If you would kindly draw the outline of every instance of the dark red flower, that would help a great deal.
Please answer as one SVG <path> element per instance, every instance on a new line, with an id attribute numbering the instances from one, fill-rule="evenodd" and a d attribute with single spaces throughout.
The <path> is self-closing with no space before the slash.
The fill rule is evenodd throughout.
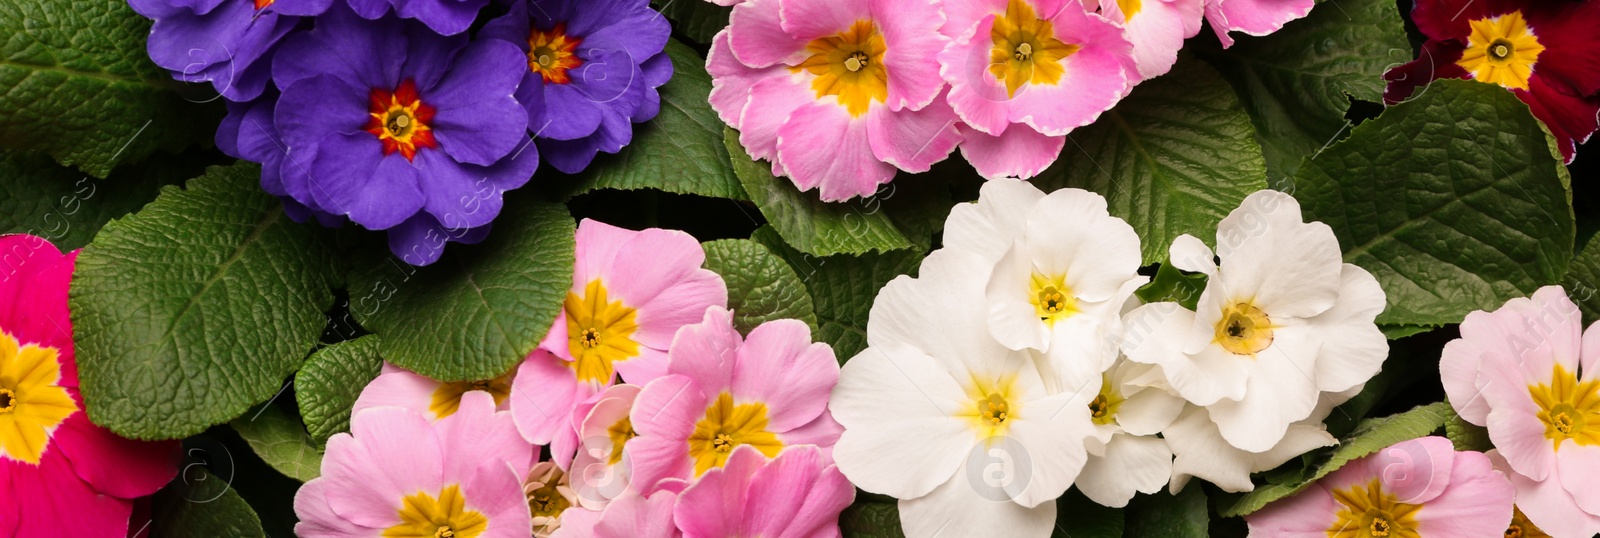
<path id="1" fill-rule="evenodd" d="M 1384 96 L 1387 105 L 1404 101 L 1433 80 L 1444 78 L 1472 79 L 1505 87 L 1523 100 L 1556 137 L 1564 157 L 1570 163 L 1577 144 L 1585 142 L 1600 126 L 1600 0 L 1417 0 L 1412 16 L 1420 31 L 1428 37 L 1417 60 L 1390 70 L 1384 77 L 1390 82 Z"/>

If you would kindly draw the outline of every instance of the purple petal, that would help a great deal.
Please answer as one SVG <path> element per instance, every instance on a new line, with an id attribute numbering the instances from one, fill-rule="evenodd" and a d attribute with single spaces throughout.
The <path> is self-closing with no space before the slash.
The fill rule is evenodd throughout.
<path id="1" fill-rule="evenodd" d="M 454 35 L 467 31 L 481 8 L 487 4 L 487 0 L 395 0 L 398 15 L 404 18 L 415 19 L 425 24 L 434 31 L 444 35 Z"/>
<path id="2" fill-rule="evenodd" d="M 475 42 L 465 48 L 436 88 L 424 95 L 423 99 L 438 110 L 433 122 L 434 133 L 444 151 L 461 162 L 484 165 L 492 164 L 513 150 L 527 132 L 527 116 L 523 107 L 513 96 L 525 70 L 522 53 L 510 44 L 497 40 Z"/>
<path id="3" fill-rule="evenodd" d="M 289 147 L 300 147 L 315 144 L 328 134 L 359 132 L 369 119 L 367 91 L 353 87 L 346 81 L 329 74 L 322 74 L 298 81 L 284 90 L 275 113 L 275 123 L 282 139 Z"/>
<path id="4" fill-rule="evenodd" d="M 400 224 L 423 207 L 424 199 L 419 189 L 417 170 L 399 152 L 385 156 L 376 137 L 364 132 L 329 135 L 318 144 L 318 153 L 312 165 L 309 180 L 316 184 L 312 194 L 323 208 L 349 216 L 351 220 L 371 230 L 382 230 Z"/>

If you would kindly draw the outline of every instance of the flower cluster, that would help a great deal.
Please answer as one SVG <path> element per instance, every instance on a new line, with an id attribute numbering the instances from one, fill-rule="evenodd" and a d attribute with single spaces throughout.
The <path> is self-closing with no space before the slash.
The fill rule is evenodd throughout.
<path id="1" fill-rule="evenodd" d="M 838 535 L 838 514 L 854 500 L 854 489 L 833 462 L 832 452 L 842 430 L 827 410 L 828 397 L 839 380 L 839 367 L 829 346 L 812 342 L 808 326 L 797 320 L 770 320 L 742 335 L 735 329 L 722 280 L 701 266 L 705 253 L 687 233 L 656 229 L 630 231 L 587 220 L 579 225 L 577 259 L 571 291 L 548 337 L 520 365 L 496 379 L 442 383 L 391 365 L 364 389 L 355 407 L 351 433 L 330 439 L 321 477 L 302 488 L 295 501 L 302 536 L 403 535 L 579 537 L 776 536 Z"/>
<path id="2" fill-rule="evenodd" d="M 1415 3 L 1411 18 L 1427 39 L 1417 60 L 1395 68 L 1384 74 L 1389 84 L 1384 96 L 1387 103 L 1395 104 L 1424 92 L 1427 84 L 1437 79 L 1471 79 L 1504 87 L 1522 100 L 1556 137 L 1560 151 L 1569 163 L 1575 156 L 1576 145 L 1585 142 L 1600 126 L 1600 31 L 1600 1 L 1554 2 L 1535 0 L 1512 0 L 1485 2 L 1466 0 L 1421 0 Z"/>
<path id="3" fill-rule="evenodd" d="M 1192 474 L 1233 492 L 1252 489 L 1249 473 L 1268 469 L 1311 449 L 1334 443 L 1321 424 L 1333 404 L 1349 397 L 1378 370 L 1387 353 L 1387 342 L 1373 321 L 1385 302 L 1376 281 L 1362 269 L 1341 262 L 1338 244 L 1325 224 L 1302 222 L 1297 203 L 1276 190 L 1254 193 L 1218 226 L 1221 266 L 1199 239 L 1183 235 L 1173 244 L 1173 265 L 1209 277 L 1194 311 L 1166 302 L 1141 305 L 1133 293 L 1149 279 L 1137 274 L 1141 259 L 1140 240 L 1129 224 L 1108 214 L 1105 199 L 1088 191 L 1065 189 L 1046 194 L 1024 182 L 989 182 L 977 203 L 955 207 L 945 225 L 945 246 L 926 257 L 915 279 L 904 275 L 887 284 L 874 302 L 867 330 L 868 348 L 846 363 L 829 409 L 845 430 L 834 450 L 840 470 L 863 490 L 897 497 L 907 536 L 960 535 L 1048 536 L 1055 522 L 1055 499 L 1074 485 L 1092 501 L 1122 507 L 1137 493 L 1182 488 Z"/>
<path id="4" fill-rule="evenodd" d="M 1558 285 L 1541 288 L 1530 298 L 1514 298 L 1494 312 L 1474 311 L 1460 325 L 1461 338 L 1445 345 L 1440 366 L 1443 385 L 1452 406 L 1466 422 L 1485 427 L 1496 449 L 1488 452 L 1496 467 L 1505 472 L 1514 487 L 1518 514 L 1550 536 L 1588 537 L 1600 532 L 1600 485 L 1593 479 L 1600 474 L 1600 362 L 1600 329 L 1583 330 L 1579 309 Z"/>
<path id="5" fill-rule="evenodd" d="M 581 172 L 599 152 L 616 153 L 631 140 L 632 124 L 652 119 L 660 109 L 657 89 L 672 76 L 672 65 L 664 52 L 670 25 L 643 0 L 592 2 L 577 0 L 515 0 L 508 11 L 469 33 L 489 0 L 129 0 L 135 11 L 155 20 L 148 46 L 151 58 L 181 81 L 210 82 L 228 103 L 229 114 L 216 133 L 217 146 L 228 155 L 262 164 L 261 187 L 282 200 L 290 216 L 334 226 L 348 220 L 368 229 L 387 231 L 391 250 L 409 264 L 424 265 L 436 261 L 447 242 L 473 243 L 482 240 L 502 207 L 504 194 L 527 183 L 543 158 L 563 173 Z"/>
<path id="6" fill-rule="evenodd" d="M 0 306 L 0 382 L 0 499 L 0 536 L 127 536 L 140 530 L 129 526 L 135 499 L 151 495 L 175 477 L 180 453 L 177 441 L 144 442 L 125 439 L 89 422 L 80 392 L 71 318 L 68 309 L 68 294 L 78 252 L 63 254 L 44 238 L 27 235 L 0 235 Z"/>
<path id="7" fill-rule="evenodd" d="M 1314 1 L 1200 0 L 1085 2 L 1074 0 L 748 0 L 735 3 L 729 26 L 716 36 L 706 62 L 715 86 L 710 100 L 722 119 L 740 131 L 740 140 L 751 156 L 771 161 L 774 175 L 787 176 L 802 190 L 817 189 L 822 200 L 838 201 L 872 194 L 899 171 L 922 172 L 957 149 L 985 178 L 1033 177 L 1055 161 L 1070 131 L 1090 123 L 1128 94 L 1136 83 L 1169 71 L 1185 38 L 1197 35 L 1204 16 L 1227 47 L 1233 30 L 1262 36 L 1309 12 Z"/>

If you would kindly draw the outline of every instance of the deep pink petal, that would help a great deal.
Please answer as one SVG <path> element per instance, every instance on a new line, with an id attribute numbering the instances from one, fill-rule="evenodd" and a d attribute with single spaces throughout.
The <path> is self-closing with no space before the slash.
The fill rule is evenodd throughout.
<path id="1" fill-rule="evenodd" d="M 0 457 L 0 474 L 9 475 L 11 486 L 5 493 L 16 495 L 7 503 L 16 503 L 19 517 L 16 523 L 16 537 L 86 537 L 95 536 L 118 537 L 127 535 L 132 506 L 132 501 L 99 493 L 76 476 L 69 461 L 56 452 L 46 452 L 36 467 Z"/>
<path id="2" fill-rule="evenodd" d="M 947 158 L 962 140 L 962 134 L 958 126 L 960 122 L 941 93 L 940 97 L 919 110 L 903 110 L 896 112 L 886 107 L 873 107 L 868 113 L 868 138 L 873 153 L 877 158 L 902 170 L 915 173 L 928 171 L 932 165 Z"/>
<path id="3" fill-rule="evenodd" d="M 752 158 L 774 161 L 775 175 L 782 175 L 778 162 L 779 129 L 787 124 L 792 113 L 802 106 L 815 101 L 817 97 L 799 75 L 776 72 L 752 85 L 749 101 L 742 115 L 740 142 Z"/>
<path id="4" fill-rule="evenodd" d="M 944 86 L 937 56 L 950 40 L 937 31 L 944 22 L 942 12 L 933 0 L 868 0 L 873 19 L 885 41 L 884 63 L 888 74 L 888 91 L 886 103 L 891 110 L 900 111 L 906 108 L 919 110 L 934 100 Z"/>
<path id="5" fill-rule="evenodd" d="M 78 386 L 72 333 L 73 329 L 67 302 L 69 285 L 74 270 L 77 251 L 64 255 L 49 241 L 36 235 L 0 235 L 0 331 L 11 335 L 24 344 L 32 343 L 58 349 L 62 366 L 60 385 L 71 387 Z"/>
<path id="6" fill-rule="evenodd" d="M 874 19 L 868 2 L 857 0 L 778 0 L 781 17 L 782 30 L 801 43 L 843 32 L 857 21 Z"/>
<path id="7" fill-rule="evenodd" d="M 973 130 L 964 129 L 961 150 L 963 157 L 984 177 L 991 180 L 1011 178 L 1028 179 L 1040 173 L 1058 158 L 1066 142 L 1066 136 L 1047 136 L 1025 125 L 1009 129 L 999 136 L 992 136 Z"/>
<path id="8" fill-rule="evenodd" d="M 1206 18 L 1225 48 L 1232 46 L 1233 40 L 1228 32 L 1237 31 L 1256 36 L 1263 36 L 1281 29 L 1286 22 L 1305 17 L 1315 4 L 1315 0 L 1206 0 Z"/>
<path id="9" fill-rule="evenodd" d="M 803 61 L 807 54 L 805 46 L 810 39 L 795 37 L 783 30 L 780 21 L 781 0 L 750 0 L 735 7 L 731 14 L 728 30 L 730 50 L 740 62 L 753 68 L 763 68 L 781 64 L 793 65 Z"/>
<path id="10" fill-rule="evenodd" d="M 81 411 L 67 418 L 51 439 L 71 463 L 76 475 L 101 493 L 115 497 L 131 499 L 152 494 L 170 481 L 177 473 L 181 450 L 179 441 L 136 441 L 123 438 L 90 422 Z M 82 407 L 82 401 L 74 389 L 68 389 Z"/>

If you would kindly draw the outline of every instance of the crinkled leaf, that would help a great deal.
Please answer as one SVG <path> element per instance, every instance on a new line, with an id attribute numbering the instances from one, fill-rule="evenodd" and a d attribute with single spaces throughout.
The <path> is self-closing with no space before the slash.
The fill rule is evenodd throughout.
<path id="1" fill-rule="evenodd" d="M 727 128 L 725 135 L 725 143 L 737 176 L 751 199 L 770 224 L 785 241 L 796 249 L 812 255 L 859 254 L 873 251 L 882 252 L 926 246 L 917 229 L 903 230 L 883 209 L 886 202 L 878 197 L 831 203 L 821 201 L 815 192 L 800 192 L 788 178 L 773 177 L 769 163 L 753 161 L 738 142 L 738 132 Z"/>
<path id="2" fill-rule="evenodd" d="M 890 502 L 876 502 L 858 500 L 841 513 L 839 524 L 844 538 L 905 538 L 900 522 L 897 504 Z"/>
<path id="3" fill-rule="evenodd" d="M 1274 186 L 1294 175 L 1302 161 L 1349 132 L 1345 117 L 1351 98 L 1380 103 L 1385 84 L 1381 74 L 1389 68 L 1412 59 L 1412 53 L 1396 3 L 1390 0 L 1342 0 L 1320 4 L 1305 18 L 1287 23 L 1284 28 L 1267 36 L 1244 39 L 1228 50 L 1199 48 L 1207 61 L 1219 69 L 1236 90 L 1257 131 L 1257 140 L 1261 143 L 1269 176 Z"/>
<path id="4" fill-rule="evenodd" d="M 1413 335 L 1425 333 L 1439 328 L 1439 325 L 1380 325 L 1379 327 L 1388 340 L 1395 340 Z"/>
<path id="5" fill-rule="evenodd" d="M 1586 326 L 1600 319 L 1600 242 L 1591 238 L 1570 263 L 1568 270 L 1563 280 L 1568 296 L 1578 305 L 1582 313 L 1583 322 Z"/>
<path id="6" fill-rule="evenodd" d="M 1379 324 L 1434 325 L 1458 323 L 1472 310 L 1497 308 L 1510 298 L 1527 296 L 1541 286 L 1561 282 L 1572 256 L 1575 228 L 1567 173 L 1545 130 L 1519 99 L 1499 87 L 1471 81 L 1439 80 L 1420 97 L 1388 109 L 1382 115 L 1355 128 L 1350 137 L 1303 164 L 1296 178 L 1295 197 L 1301 201 L 1306 219 L 1326 222 L 1337 234 L 1346 261 L 1364 267 L 1376 277 L 1387 294 L 1388 307 L 1377 319 Z"/>
<path id="7" fill-rule="evenodd" d="M 632 141 L 616 155 L 601 155 L 583 172 L 578 175 L 577 183 L 570 187 L 569 196 L 597 189 L 628 190 L 650 188 L 676 193 L 743 200 L 747 198 L 729 163 L 728 152 L 722 141 L 723 124 L 709 103 L 711 79 L 700 56 L 687 46 L 673 40 L 668 42 L 666 49 L 674 68 L 673 78 L 660 89 L 661 105 L 659 115 L 646 123 L 634 124 Z M 677 2 L 704 3 L 704 0 L 673 0 Z"/>
<path id="8" fill-rule="evenodd" d="M 250 446 L 259 457 L 274 469 L 288 477 L 304 482 L 319 477 L 323 453 L 316 440 L 311 437 L 297 417 L 269 403 L 254 413 L 249 413 L 232 421 L 231 426 Z"/>
<path id="9" fill-rule="evenodd" d="M 1131 500 L 1126 512 L 1126 536 L 1146 538 L 1206 538 L 1209 534 L 1210 521 L 1204 489 L 1199 487 L 1188 487 L 1175 496 L 1163 491 L 1150 495 L 1140 495 Z"/>
<path id="10" fill-rule="evenodd" d="M 1446 436 L 1451 440 L 1455 449 L 1459 451 L 1474 451 L 1485 452 L 1494 448 L 1486 428 L 1469 423 L 1458 415 L 1452 415 L 1445 423 Z"/>
<path id="11" fill-rule="evenodd" d="M 45 154 L 0 149 L 0 233 L 26 233 L 47 239 L 64 251 L 76 249 L 86 245 L 106 222 L 133 212 L 155 199 L 160 187 L 202 174 L 205 168 L 204 160 L 195 158 L 157 159 L 117 167 L 108 179 L 99 179 L 60 165 Z"/>
<path id="12" fill-rule="evenodd" d="M 914 251 L 899 251 L 881 254 L 870 253 L 857 256 L 843 255 L 821 257 L 803 253 L 784 243 L 775 230 L 764 226 L 755 232 L 751 238 L 782 256 L 805 284 L 814 306 L 818 329 L 815 339 L 830 344 L 840 362 L 846 361 L 866 347 L 866 325 L 871 306 L 879 290 L 889 281 L 902 274 L 915 274 L 922 256 Z"/>
<path id="13" fill-rule="evenodd" d="M 1276 500 L 1293 495 L 1318 480 L 1337 470 L 1349 462 L 1400 442 L 1426 436 L 1441 428 L 1454 413 L 1447 401 L 1417 407 L 1401 414 L 1363 421 L 1352 434 L 1333 449 L 1328 460 L 1321 464 L 1314 473 L 1305 480 L 1291 483 L 1262 485 L 1231 503 L 1219 507 L 1219 514 L 1225 517 L 1242 516 L 1253 512 Z"/>
<path id="14" fill-rule="evenodd" d="M 1090 500 L 1075 489 L 1071 489 L 1057 500 L 1057 518 L 1055 527 L 1051 533 L 1052 538 L 1121 538 L 1124 534 L 1124 510 L 1103 506 Z M 958 513 L 952 517 L 961 517 Z"/>
<path id="15" fill-rule="evenodd" d="M 676 30 L 697 42 L 704 44 L 710 44 L 716 34 L 728 25 L 732 7 L 720 6 L 704 0 L 652 0 L 652 4 L 656 9 L 676 23 Z"/>
<path id="16" fill-rule="evenodd" d="M 295 395 L 301 416 L 310 435 L 319 445 L 335 434 L 348 431 L 352 409 L 363 388 L 379 375 L 383 362 L 378 353 L 379 336 L 367 335 L 354 340 L 337 343 L 314 352 L 295 375 Z"/>
<path id="17" fill-rule="evenodd" d="M 222 112 L 220 100 L 205 104 L 188 101 L 174 91 L 181 86 L 148 59 L 145 45 L 152 23 L 132 11 L 125 0 L 0 0 L 0 81 L 0 144 L 13 148 L 47 153 L 63 164 L 76 167 L 96 177 L 106 177 L 118 163 L 137 161 L 159 150 L 174 152 L 196 142 L 209 142 Z"/>
<path id="18" fill-rule="evenodd" d="M 145 536 L 223 536 L 237 538 L 266 538 L 260 519 L 250 505 L 224 480 L 212 475 L 201 466 L 190 466 L 183 469 L 184 474 L 156 493 L 152 499 L 152 519 L 147 522 L 148 532 Z"/>
<path id="19" fill-rule="evenodd" d="M 784 318 L 802 320 L 815 331 L 817 322 L 808 290 L 790 266 L 765 246 L 750 240 L 730 239 L 707 242 L 703 245 L 706 253 L 705 267 L 721 275 L 728 289 L 729 308 L 733 310 L 735 325 L 743 334 L 764 322 Z"/>
<path id="20" fill-rule="evenodd" d="M 1183 57 L 1168 74 L 1138 85 L 1126 99 L 1089 126 L 1073 131 L 1058 161 L 1031 181 L 1046 192 L 1065 187 L 1083 188 L 1106 196 L 1111 213 L 1128 221 L 1141 237 L 1144 265 L 1164 260 L 1172 240 L 1183 233 L 1205 238 L 1214 237 L 1217 223 L 1250 194 L 1267 186 L 1261 148 L 1255 139 L 1255 130 L 1233 91 L 1214 69 L 1193 58 Z"/>
<path id="21" fill-rule="evenodd" d="M 277 200 L 258 188 L 259 166 L 244 163 L 228 167 L 213 167 L 203 176 L 189 181 L 185 190 L 171 185 L 139 213 L 108 223 L 79 257 L 70 297 L 83 395 L 92 421 L 126 437 L 142 439 L 178 438 L 199 433 L 210 425 L 228 421 L 275 394 L 317 341 L 333 298 L 329 288 L 331 257 L 313 225 L 295 224 L 285 215 Z"/>
<path id="22" fill-rule="evenodd" d="M 1164 262 L 1159 267 L 1155 276 L 1151 281 L 1134 292 L 1145 303 L 1158 302 L 1175 302 L 1188 309 L 1194 309 L 1200 295 L 1204 290 L 1207 280 L 1206 274 L 1198 273 L 1187 274 Z"/>
<path id="23" fill-rule="evenodd" d="M 388 253 L 372 254 L 360 262 L 350 276 L 351 311 L 362 326 L 382 337 L 378 353 L 390 362 L 426 376 L 447 381 L 487 379 L 502 375 L 532 351 L 551 326 L 571 285 L 576 225 L 563 206 L 531 199 L 530 193 L 520 192 L 511 196 L 487 240 L 477 245 L 453 245 L 437 263 L 426 267 L 411 267 Z"/>

